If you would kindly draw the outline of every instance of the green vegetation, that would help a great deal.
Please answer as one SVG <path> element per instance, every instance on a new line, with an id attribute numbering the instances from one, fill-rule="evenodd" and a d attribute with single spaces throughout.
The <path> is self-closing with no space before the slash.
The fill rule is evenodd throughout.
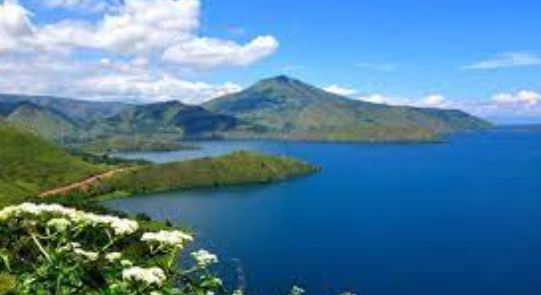
<path id="1" fill-rule="evenodd" d="M 142 161 L 128 161 L 88 154 L 71 155 L 53 144 L 42 139 L 31 133 L 19 130 L 0 120 L 0 207 L 15 203 L 33 199 L 39 194 L 49 190 L 65 186 L 120 167 L 125 168 L 109 177 L 100 177 L 93 181 L 68 192 L 72 194 L 73 199 L 81 201 L 82 197 L 119 197 L 138 193 L 155 192 L 202 187 L 263 183 L 311 173 L 315 170 L 313 166 L 290 158 L 271 156 L 248 152 L 238 152 L 221 157 L 200 159 L 182 162 L 162 164 L 153 164 Z"/>
<path id="2" fill-rule="evenodd" d="M 216 256 L 204 250 L 190 252 L 191 262 L 178 264 L 183 249 L 193 238 L 191 233 L 174 228 L 170 224 L 152 221 L 147 216 L 139 216 L 134 220 L 121 213 L 105 215 L 95 201 L 105 198 L 129 196 L 133 194 L 205 187 L 265 183 L 315 172 L 317 167 L 289 158 L 264 155 L 250 152 L 237 152 L 219 157 L 164 164 L 154 164 L 141 161 L 125 161 L 89 153 L 70 154 L 36 134 L 41 134 L 51 138 L 69 132 L 79 124 L 51 109 L 30 104 L 18 105 L 14 108 L 0 104 L 0 115 L 5 116 L 7 110 L 10 123 L 0 117 L 0 209 L 0 282 L 0 294 L 184 294 L 188 295 L 215 294 L 231 294 L 223 288 L 222 281 L 209 270 L 209 266 L 219 261 Z M 243 125 L 230 116 L 214 114 L 199 107 L 190 107 L 160 117 L 172 117 L 173 126 L 179 127 L 183 135 L 209 135 Z M 136 127 L 135 133 L 99 139 L 83 146 L 88 151 L 98 152 L 124 149 L 173 148 L 167 136 L 164 141 L 151 141 L 154 137 L 136 140 L 138 132 L 153 134 L 156 127 L 151 121 L 149 129 Z M 67 208 L 59 205 L 26 203 L 15 206 L 7 206 L 37 199 L 37 194 L 59 187 L 61 192 L 66 188 L 76 188 L 65 195 L 39 199 L 40 202 L 59 202 L 73 205 L 86 211 Z M 303 294 L 302 288 L 293 288 L 291 295 Z M 88 134 L 74 135 L 86 143 Z M 243 290 L 235 290 L 232 294 L 241 295 Z"/>
<path id="3" fill-rule="evenodd" d="M 158 103 L 130 107 L 112 117 L 100 121 L 93 125 L 92 134 L 106 135 L 117 134 L 138 135 L 159 134 L 172 136 L 174 135 L 178 138 L 197 138 L 214 137 L 217 133 L 235 128 L 238 124 L 238 120 L 230 116 L 214 113 L 198 106 L 189 106 L 176 101 L 170 101 L 166 102 Z"/>
<path id="4" fill-rule="evenodd" d="M 250 152 L 241 151 L 220 157 L 196 159 L 188 161 L 141 166 L 130 169 L 95 183 L 91 189 L 87 188 L 83 191 L 71 192 L 73 198 L 77 198 L 81 195 L 99 197 L 113 197 L 128 196 L 133 194 L 159 192 L 207 187 L 267 183 L 292 177 L 305 175 L 316 171 L 317 167 L 291 158 L 271 156 Z"/>
<path id="5" fill-rule="evenodd" d="M 73 99 L 48 96 L 32 96 L 22 95 L 0 94 L 0 114 L 7 116 L 8 110 L 21 103 L 31 103 L 56 113 L 62 114 L 71 121 L 76 123 L 79 125 L 87 125 L 93 121 L 113 116 L 131 105 L 117 102 L 105 102 L 89 101 Z"/>
<path id="6" fill-rule="evenodd" d="M 38 133 L 49 138 L 54 138 L 62 144 L 74 145 L 80 148 L 99 151 L 131 149 L 168 149 L 180 139 L 222 138 L 245 139 L 263 138 L 271 139 L 380 142 L 385 141 L 434 141 L 449 133 L 485 128 L 490 127 L 490 123 L 459 110 L 449 110 L 377 104 L 351 99 L 331 93 L 289 77 L 281 76 L 261 81 L 243 91 L 212 100 L 200 106 L 185 105 L 177 101 L 172 101 L 141 105 L 131 105 L 116 103 L 81 101 L 50 97 L 44 97 L 0 95 L 0 115 L 8 117 L 13 113 L 13 120 L 29 126 Z M 145 138 L 149 136 L 161 137 L 161 143 L 127 143 L 119 138 Z M 13 111 L 20 103 L 33 104 L 33 110 Z"/>
<path id="7" fill-rule="evenodd" d="M 202 249 L 191 253 L 191 261 L 183 261 L 181 266 L 178 262 L 183 249 L 194 239 L 191 233 L 162 225 L 158 232 L 148 222 L 83 211 L 54 204 L 41 204 L 25 203 L 20 205 L 6 207 L 0 211 L 0 294 L 11 291 L 16 294 L 89 294 L 159 294 L 207 294 L 211 292 L 221 292 L 223 288 L 221 280 L 212 274 L 208 267 L 218 262 L 218 257 Z"/>
<path id="8" fill-rule="evenodd" d="M 101 172 L 108 168 L 102 165 L 91 164 L 84 161 L 67 153 L 53 144 L 29 132 L 19 130 L 0 119 L 0 207 L 25 200 L 36 195 L 40 192 L 51 188 L 74 182 L 87 177 Z"/>
<path id="9" fill-rule="evenodd" d="M 76 124 L 60 113 L 54 112 L 34 104 L 30 103 L 22 103 L 7 116 L 6 120 L 20 128 L 34 133 L 48 139 L 57 139 L 59 140 L 76 132 L 78 127 Z"/>
<path id="10" fill-rule="evenodd" d="M 42 295 L 49 294 L 122 295 L 128 294 L 139 295 L 192 295 L 219 294 L 243 295 L 244 291 L 241 286 L 235 290 L 228 290 L 222 280 L 213 271 L 215 265 L 220 262 L 218 256 L 202 249 L 187 251 L 187 246 L 192 243 L 195 237 L 191 232 L 163 224 L 156 228 L 154 224 L 143 219 L 130 219 L 123 216 L 110 215 L 99 212 L 77 209 L 55 204 L 43 204 L 25 203 L 20 205 L 7 207 L 0 210 L 0 262 L 0 294 Z M 304 290 L 294 286 L 288 295 L 302 295 Z"/>
<path id="11" fill-rule="evenodd" d="M 148 151 L 170 151 L 191 150 L 198 149 L 197 146 L 185 144 L 180 142 L 178 136 L 174 135 L 150 135 L 146 136 L 138 135 L 131 136 L 123 135 L 119 135 L 102 138 L 99 138 L 85 142 L 76 142 L 73 144 L 67 144 L 68 148 L 88 153 L 101 154 L 113 152 L 125 152 Z"/>
<path id="12" fill-rule="evenodd" d="M 261 81 L 243 91 L 212 100 L 204 105 L 209 110 L 233 116 L 252 124 L 257 132 L 253 133 L 229 132 L 226 136 L 241 138 L 261 137 L 285 139 L 334 140 L 357 141 L 416 141 L 435 140 L 445 133 L 490 127 L 487 122 L 457 110 L 428 109 L 377 104 L 354 100 L 327 92 L 292 78 L 281 76 Z"/>

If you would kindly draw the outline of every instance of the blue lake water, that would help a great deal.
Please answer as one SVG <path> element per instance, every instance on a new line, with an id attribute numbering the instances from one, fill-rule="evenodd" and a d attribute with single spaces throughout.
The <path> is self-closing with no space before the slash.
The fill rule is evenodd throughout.
<path id="1" fill-rule="evenodd" d="M 324 169 L 317 174 L 272 185 L 167 193 L 110 201 L 109 206 L 133 212 L 144 212 L 157 219 L 168 219 L 194 228 L 202 245 L 219 254 L 227 269 L 242 269 L 248 289 L 255 294 L 278 294 L 296 284 L 313 294 L 337 294 L 343 291 L 353 291 L 357 294 L 380 295 L 412 294 L 419 295 L 471 294 L 512 295 L 541 294 L 541 133 L 500 130 L 454 136 L 448 144 L 424 144 L 414 145 L 386 144 L 380 145 L 313 143 L 255 142 L 201 142 L 202 150 L 193 152 L 132 154 L 124 156 L 140 157 L 161 162 L 222 153 L 238 149 L 251 149 L 270 153 L 290 155 L 321 165 Z"/>

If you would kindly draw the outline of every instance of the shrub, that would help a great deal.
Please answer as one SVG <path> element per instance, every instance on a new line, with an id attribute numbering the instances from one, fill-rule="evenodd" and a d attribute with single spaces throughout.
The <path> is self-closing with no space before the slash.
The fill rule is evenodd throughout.
<path id="1" fill-rule="evenodd" d="M 41 204 L 25 203 L 20 205 L 7 207 L 0 211 L 0 272 L 5 283 L 13 285 L 15 294 L 198 294 L 224 293 L 221 280 L 209 271 L 209 266 L 218 262 L 218 258 L 204 249 L 191 253 L 191 262 L 178 265 L 178 258 L 187 245 L 194 239 L 191 234 L 179 230 L 150 232 L 145 232 L 137 221 L 113 216 L 90 213 L 54 204 Z"/>

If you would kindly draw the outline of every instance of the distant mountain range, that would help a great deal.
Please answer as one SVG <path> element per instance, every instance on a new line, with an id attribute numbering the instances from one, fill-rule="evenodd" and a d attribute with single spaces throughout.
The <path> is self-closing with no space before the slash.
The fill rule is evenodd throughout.
<path id="1" fill-rule="evenodd" d="M 301 140 L 354 141 L 404 141 L 433 140 L 444 134 L 489 127 L 491 123 L 458 110 L 447 110 L 378 104 L 355 100 L 333 94 L 290 77 L 280 76 L 263 80 L 240 92 L 217 98 L 200 106 L 185 105 L 177 101 L 138 105 L 110 102 L 94 102 L 63 98 L 14 95 L 0 95 L 0 116 L 13 123 L 52 139 L 69 138 L 89 138 L 121 135 L 168 134 L 178 138 L 226 138 L 249 139 L 257 138 Z"/>

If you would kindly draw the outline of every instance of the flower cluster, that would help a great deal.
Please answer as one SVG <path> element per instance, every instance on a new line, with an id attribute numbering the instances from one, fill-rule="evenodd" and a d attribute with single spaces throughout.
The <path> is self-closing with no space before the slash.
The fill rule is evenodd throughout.
<path id="1" fill-rule="evenodd" d="M 99 258 L 99 253 L 83 249 L 81 244 L 77 242 L 70 242 L 64 246 L 59 248 L 59 252 L 69 252 L 74 254 L 88 261 L 97 261 Z"/>
<path id="2" fill-rule="evenodd" d="M 118 252 L 112 252 L 105 255 L 106 260 L 112 263 L 117 261 L 121 259 L 122 257 L 122 253 Z"/>
<path id="3" fill-rule="evenodd" d="M 218 259 L 216 255 L 212 254 L 207 251 L 202 249 L 203 250 L 195 251 L 197 252 L 192 252 L 191 255 L 194 259 L 199 267 L 204 268 L 205 268 L 213 264 L 218 263 Z"/>
<path id="4" fill-rule="evenodd" d="M 153 295 L 170 294 L 198 295 L 205 294 L 225 294 L 222 281 L 210 272 L 209 266 L 218 262 L 217 256 L 205 250 L 200 250 L 190 253 L 196 264 L 186 268 L 182 266 L 182 251 L 188 243 L 195 239 L 191 234 L 178 230 L 144 232 L 146 224 L 132 220 L 109 215 L 100 215 L 53 204 L 24 203 L 19 205 L 6 207 L 0 210 L 0 270 L 8 272 L 17 281 L 13 294 L 149 294 Z"/>
<path id="5" fill-rule="evenodd" d="M 50 220 L 50 226 L 58 230 L 66 230 L 71 224 L 71 222 L 79 224 L 82 223 L 92 225 L 104 225 L 110 227 L 116 235 L 128 235 L 137 231 L 139 227 L 138 223 L 132 220 L 119 218 L 120 217 L 105 215 L 99 215 L 61 206 L 56 204 L 42 204 L 24 203 L 19 205 L 6 207 L 0 211 L 0 222 L 7 220 L 14 217 L 18 217 L 27 214 L 37 216 L 44 214 L 49 214 L 58 216 L 63 218 L 54 219 Z"/>
<path id="6" fill-rule="evenodd" d="M 172 247 L 182 248 L 186 242 L 193 241 L 193 237 L 190 235 L 181 231 L 160 231 L 158 232 L 151 232 L 143 234 L 141 240 L 147 242 L 156 242 L 160 244 L 165 245 Z"/>
<path id="7" fill-rule="evenodd" d="M 68 219 L 64 218 L 53 218 L 47 222 L 47 226 L 50 228 L 52 228 L 59 232 L 62 232 L 67 230 L 72 224 Z"/>
<path id="8" fill-rule="evenodd" d="M 129 281 L 133 281 L 143 283 L 147 285 L 154 285 L 158 286 L 162 285 L 167 278 L 164 272 L 161 268 L 157 267 L 146 268 L 136 267 L 132 267 L 127 269 L 123 270 L 122 275 L 123 279 Z"/>

